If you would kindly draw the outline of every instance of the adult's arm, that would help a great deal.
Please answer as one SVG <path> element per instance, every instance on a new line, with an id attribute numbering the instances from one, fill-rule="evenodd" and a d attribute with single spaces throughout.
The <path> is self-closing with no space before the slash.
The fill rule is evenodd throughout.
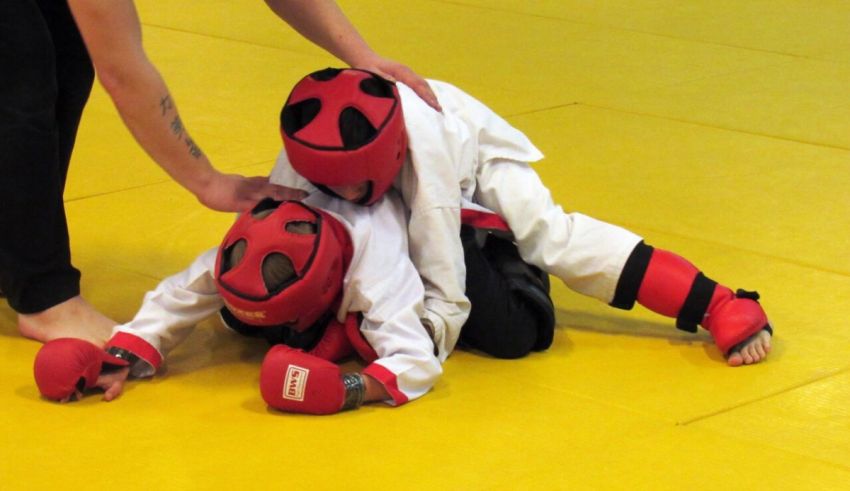
<path id="1" fill-rule="evenodd" d="M 437 97 L 424 79 L 407 66 L 379 55 L 373 51 L 333 0 L 264 0 L 275 13 L 303 36 L 351 66 L 373 72 L 391 81 L 401 81 L 410 87 L 434 109 L 441 110 Z"/>
<path id="2" fill-rule="evenodd" d="M 268 196 L 280 199 L 290 197 L 285 189 L 268 183 L 267 178 L 224 174 L 216 170 L 190 134 L 179 115 L 176 102 L 156 68 L 147 57 L 142 46 L 141 25 L 132 0 L 69 0 L 70 7 L 96 69 L 99 80 L 112 99 L 121 117 L 135 138 L 148 154 L 175 180 L 195 195 L 202 204 L 213 209 L 225 211 L 243 211 L 261 199 Z"/>

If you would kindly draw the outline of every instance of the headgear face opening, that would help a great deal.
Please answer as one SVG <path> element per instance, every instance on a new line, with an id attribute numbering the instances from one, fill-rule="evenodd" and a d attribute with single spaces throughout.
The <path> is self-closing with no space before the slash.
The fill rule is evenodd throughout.
<path id="1" fill-rule="evenodd" d="M 297 331 L 305 331 L 331 308 L 341 289 L 344 272 L 343 245 L 328 222 L 337 220 L 324 212 L 295 201 L 279 202 L 268 199 L 261 202 L 250 212 L 240 216 L 226 235 L 218 251 L 215 273 L 216 284 L 228 310 L 244 323 L 256 326 L 273 326 L 286 325 Z"/>
<path id="2" fill-rule="evenodd" d="M 390 188 L 404 161 L 407 149 L 407 138 L 399 93 L 395 85 L 370 72 L 356 69 L 338 69 L 328 68 L 308 75 L 296 84 L 281 112 L 281 132 L 288 158 L 297 172 L 326 192 L 332 187 L 357 185 L 366 182 L 371 183 L 371 192 L 360 204 L 373 204 Z"/>

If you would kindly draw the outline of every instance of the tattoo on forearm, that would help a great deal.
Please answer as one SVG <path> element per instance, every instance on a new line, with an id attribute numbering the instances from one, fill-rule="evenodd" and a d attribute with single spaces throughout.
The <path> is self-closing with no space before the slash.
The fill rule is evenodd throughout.
<path id="1" fill-rule="evenodd" d="M 161 98 L 160 102 L 160 106 L 162 111 L 162 115 L 165 116 L 167 112 L 174 108 L 173 103 L 171 98 L 169 94 L 167 94 Z"/>
<path id="2" fill-rule="evenodd" d="M 196 158 L 200 158 L 203 155 L 201 150 L 197 144 L 189 137 L 179 116 L 175 114 L 170 123 L 170 127 L 171 131 L 178 139 L 183 141 L 188 148 L 191 155 Z M 166 114 L 174 109 L 174 104 L 169 95 L 167 95 L 160 100 L 160 106 L 162 110 L 162 115 L 166 117 Z"/>
<path id="3" fill-rule="evenodd" d="M 202 151 L 194 142 L 188 135 L 185 139 L 185 142 L 189 149 L 189 153 L 196 158 L 200 158 L 202 155 Z"/>
<path id="4" fill-rule="evenodd" d="M 172 132 L 173 133 L 180 138 L 183 136 L 184 131 L 184 127 L 181 120 L 179 116 L 175 116 L 170 125 Z"/>

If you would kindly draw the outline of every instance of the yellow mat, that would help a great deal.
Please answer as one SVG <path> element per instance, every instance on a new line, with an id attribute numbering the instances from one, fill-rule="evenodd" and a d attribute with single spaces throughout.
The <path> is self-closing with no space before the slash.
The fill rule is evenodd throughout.
<path id="1" fill-rule="evenodd" d="M 154 489 L 177 490 L 260 489 L 735 489 L 850 490 L 850 303 L 850 7 L 845 2 L 713 1 L 415 0 L 407 2 L 347 0 L 340 3 L 373 47 L 429 76 L 457 84 L 489 104 L 532 138 L 548 157 L 536 167 L 562 205 L 640 232 L 651 244 L 681 253 L 723 284 L 759 290 L 777 333 L 771 357 L 763 365 L 728 369 L 704 331 L 694 336 L 674 329 L 672 322 L 641 309 L 619 312 L 553 284 L 559 324 L 550 350 L 515 361 L 501 361 L 459 351 L 445 364 L 445 374 L 429 395 L 398 409 L 376 405 L 324 418 L 269 412 L 257 392 L 258 371 L 266 346 L 226 331 L 215 319 L 204 322 L 167 360 L 167 370 L 152 380 L 132 381 L 120 399 L 106 405 L 96 395 L 66 406 L 40 400 L 32 375 L 32 360 L 40 345 L 18 336 L 13 312 L 0 301 L 0 489 Z M 276 117 L 290 87 L 303 73 L 339 63 L 295 34 L 256 0 L 138 0 L 147 51 L 167 79 L 188 127 L 218 168 L 246 174 L 267 174 L 280 147 Z M 83 295 L 122 323 L 132 317 L 146 291 L 218 242 L 233 217 L 204 210 L 145 156 L 132 140 L 103 91 L 96 86 L 83 120 L 66 194 L 75 263 L 83 272 Z"/>

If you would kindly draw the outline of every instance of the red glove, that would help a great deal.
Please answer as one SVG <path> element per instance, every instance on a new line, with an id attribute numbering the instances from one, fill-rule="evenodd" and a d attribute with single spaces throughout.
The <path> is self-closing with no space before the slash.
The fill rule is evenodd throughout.
<path id="1" fill-rule="evenodd" d="M 354 351 L 345 331 L 344 325 L 340 323 L 335 319 L 331 319 L 326 328 L 321 338 L 315 346 L 306 353 L 331 362 L 337 362 L 350 356 Z M 350 313 L 349 319 L 357 316 Z"/>
<path id="2" fill-rule="evenodd" d="M 362 377 L 358 374 L 348 374 L 341 376 L 339 367 L 335 364 L 299 350 L 283 345 L 276 345 L 267 354 L 262 365 L 260 377 L 260 388 L 263 399 L 273 408 L 290 412 L 317 414 L 332 414 L 344 409 L 358 407 L 363 401 L 365 390 Z"/>
<path id="3" fill-rule="evenodd" d="M 87 341 L 74 338 L 61 338 L 49 342 L 42 346 L 36 356 L 34 366 L 34 375 L 39 390 L 44 397 L 54 400 L 62 400 L 74 395 L 77 390 L 82 391 L 86 389 L 95 387 L 104 363 L 119 366 L 127 366 L 128 362 L 110 355 L 106 351 Z"/>

